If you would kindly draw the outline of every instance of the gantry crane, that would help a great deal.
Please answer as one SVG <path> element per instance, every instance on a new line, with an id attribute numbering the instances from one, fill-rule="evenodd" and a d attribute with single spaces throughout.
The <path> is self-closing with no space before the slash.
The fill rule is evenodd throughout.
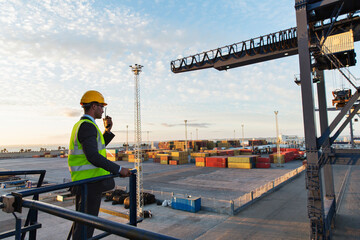
<path id="1" fill-rule="evenodd" d="M 214 68 L 220 71 L 298 54 L 300 67 L 300 79 L 302 98 L 303 114 L 306 148 L 308 165 L 306 171 L 306 186 L 308 193 L 307 207 L 311 230 L 310 239 L 327 239 L 331 237 L 331 224 L 335 218 L 336 207 L 332 169 L 331 164 L 349 161 L 355 152 L 347 153 L 342 150 L 341 154 L 331 147 L 335 140 L 359 110 L 360 104 L 356 104 L 359 97 L 360 88 L 356 85 L 350 74 L 345 74 L 342 66 L 352 66 L 356 64 L 354 48 L 343 51 L 335 51 L 327 49 L 326 41 L 329 37 L 353 31 L 352 42 L 360 40 L 360 18 L 358 14 L 360 7 L 360 0 L 295 0 L 297 27 L 262 36 L 200 53 L 172 61 L 170 65 L 173 72 L 178 73 L 209 68 Z M 338 69 L 355 89 L 355 93 L 350 98 L 343 102 L 342 109 L 330 125 L 328 123 L 324 77 L 323 71 L 329 69 Z M 317 138 L 315 119 L 313 88 L 313 79 L 314 73 L 319 80 L 317 84 L 321 136 Z M 323 194 L 322 175 L 324 173 L 325 187 L 325 198 Z M 340 124 L 341 119 L 347 117 L 345 121 Z M 337 131 L 331 137 L 330 135 L 338 127 Z M 352 108 L 354 110 L 346 117 Z M 356 154 L 360 158 L 359 150 Z"/>

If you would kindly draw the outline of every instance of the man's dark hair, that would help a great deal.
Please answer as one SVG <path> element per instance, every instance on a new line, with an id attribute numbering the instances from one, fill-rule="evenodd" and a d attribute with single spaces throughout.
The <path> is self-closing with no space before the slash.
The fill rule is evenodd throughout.
<path id="1" fill-rule="evenodd" d="M 90 102 L 92 103 L 83 104 L 82 106 L 85 112 L 89 111 L 93 104 L 97 104 L 97 102 Z"/>

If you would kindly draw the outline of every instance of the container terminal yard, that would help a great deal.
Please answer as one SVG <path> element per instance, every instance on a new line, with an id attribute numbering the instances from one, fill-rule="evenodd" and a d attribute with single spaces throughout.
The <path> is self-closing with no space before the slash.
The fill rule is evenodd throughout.
<path id="1" fill-rule="evenodd" d="M 73 222 L 85 224 L 81 231 L 85 240 L 86 225 L 97 228 L 93 239 L 117 239 L 121 237 L 134 239 L 360 239 L 360 233 L 360 161 L 360 150 L 353 141 L 352 119 L 360 113 L 360 86 L 348 67 L 356 65 L 355 42 L 360 40 L 360 2 L 352 0 L 295 0 L 296 27 L 170 61 L 170 69 L 175 74 L 211 68 L 222 71 L 294 55 L 299 57 L 300 75 L 294 79 L 301 91 L 305 144 L 304 149 L 281 145 L 278 132 L 277 113 L 275 110 L 277 134 L 276 147 L 260 140 L 249 141 L 247 146 L 239 141 L 187 141 L 187 120 L 185 120 L 185 141 L 160 142 L 158 149 L 142 149 L 139 76 L 143 66 L 136 64 L 130 66 L 135 82 L 135 145 L 133 149 L 107 149 L 106 158 L 131 169 L 126 179 L 119 178 L 119 173 L 71 182 L 67 162 L 67 152 L 61 149 L 57 152 L 41 152 L 30 157 L 21 156 L 16 158 L 1 157 L 1 198 L 0 239 L 63 239 L 68 236 Z M 104 194 L 99 217 L 92 216 L 80 211 L 74 211 L 74 198 L 69 191 L 69 187 L 79 186 L 84 197 L 87 193 L 88 183 L 115 178 L 116 190 Z M 333 90 L 332 109 L 326 106 L 325 70 L 337 70 L 352 88 Z M 346 126 L 351 126 L 351 148 L 333 147 Z M 334 120 L 328 119 L 328 110 L 338 111 Z M 88 203 L 84 202 L 78 207 L 83 210 Z M 319 127 L 316 122 L 316 111 L 319 117 Z M 315 109 L 315 98 L 319 109 Z M 316 86 L 317 95 L 313 90 Z"/>
<path id="2" fill-rule="evenodd" d="M 152 212 L 152 217 L 144 219 L 137 227 L 181 239 L 288 239 L 307 239 L 309 230 L 306 212 L 306 195 L 304 182 L 306 161 L 302 151 L 295 148 L 281 148 L 280 161 L 276 162 L 276 144 L 264 145 L 269 147 L 269 152 L 254 155 L 252 150 L 239 145 L 239 141 L 220 141 L 210 143 L 217 147 L 208 151 L 204 145 L 210 141 L 197 141 L 202 149 L 196 152 L 189 148 L 190 153 L 184 160 L 185 141 L 160 142 L 161 149 L 143 150 L 143 191 L 153 194 L 162 203 L 175 197 L 186 197 L 201 198 L 201 207 L 195 212 L 155 204 L 144 205 L 144 210 Z M 356 239 L 360 233 L 359 222 L 360 218 L 358 202 L 353 203 L 354 198 L 359 199 L 359 166 L 336 165 L 333 170 L 336 195 L 341 197 L 336 228 L 333 233 L 333 239 Z M 61 150 L 42 153 L 37 152 L 32 156 L 1 159 L 1 171 L 35 170 L 40 169 L 46 170 L 44 185 L 49 186 L 69 181 L 70 175 L 67 169 L 66 151 Z M 38 221 L 42 226 L 37 233 L 38 239 L 47 239 L 51 232 L 51 239 L 64 239 L 71 227 L 71 222 L 55 216 L 39 212 Z M 99 217 L 122 223 L 128 223 L 126 216 L 130 213 L 122 204 L 114 204 L 103 199 Z M 38 178 L 36 175 L 26 175 L 15 181 L 2 179 L 1 195 L 34 187 Z M 46 202 L 70 209 L 74 209 L 74 198 L 65 189 L 40 195 L 40 200 Z M 133 167 L 133 152 L 119 149 L 108 149 L 108 158 L 124 167 Z M 15 219 L 11 214 L 1 212 L 0 233 L 14 229 Z M 129 189 L 128 181 L 116 177 L 116 189 Z M 230 163 L 235 160 L 241 161 L 249 165 L 231 167 Z M 214 157 L 227 160 L 225 166 L 222 161 L 213 163 Z M 119 236 L 108 236 L 103 239 L 119 239 Z M 27 211 L 19 215 L 24 221 Z M 258 159 L 266 165 L 261 164 L 256 168 Z M 261 148 L 261 145 L 254 145 L 251 149 Z M 178 150 L 168 149 L 176 145 Z M 101 234 L 98 229 L 94 234 Z M 265 143 L 260 141 L 254 144 Z M 207 160 L 211 161 L 206 165 Z"/>

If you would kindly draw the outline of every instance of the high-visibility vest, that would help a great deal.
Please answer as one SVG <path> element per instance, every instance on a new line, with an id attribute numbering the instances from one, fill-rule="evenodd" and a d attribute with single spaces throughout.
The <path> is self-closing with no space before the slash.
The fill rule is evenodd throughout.
<path id="1" fill-rule="evenodd" d="M 72 181 L 76 181 L 91 178 L 111 174 L 102 168 L 97 167 L 91 164 L 87 159 L 83 151 L 82 146 L 78 139 L 78 132 L 80 127 L 82 123 L 87 122 L 92 124 L 96 127 L 97 131 L 97 142 L 98 150 L 99 154 L 100 154 L 106 158 L 106 154 L 105 141 L 103 136 L 98 127 L 95 123 L 90 120 L 86 119 L 82 119 L 75 124 L 72 131 L 69 147 L 68 160 L 69 169 L 71 176 Z"/>

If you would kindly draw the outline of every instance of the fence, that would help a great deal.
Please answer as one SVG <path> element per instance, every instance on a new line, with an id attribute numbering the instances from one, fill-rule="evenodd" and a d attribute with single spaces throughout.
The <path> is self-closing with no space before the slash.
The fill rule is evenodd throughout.
<path id="1" fill-rule="evenodd" d="M 249 205 L 254 201 L 258 199 L 263 195 L 268 192 L 274 190 L 288 180 L 299 174 L 306 169 L 304 165 L 291 171 L 259 187 L 252 191 L 247 193 L 236 199 L 232 200 L 225 200 L 213 198 L 201 197 L 201 209 L 205 211 L 214 212 L 222 214 L 234 215 L 240 211 L 245 207 Z M 170 200 L 174 195 L 184 197 L 188 196 L 185 194 L 175 193 L 171 192 L 150 190 L 144 190 L 150 192 L 155 195 L 157 199 L 162 200 Z"/>

